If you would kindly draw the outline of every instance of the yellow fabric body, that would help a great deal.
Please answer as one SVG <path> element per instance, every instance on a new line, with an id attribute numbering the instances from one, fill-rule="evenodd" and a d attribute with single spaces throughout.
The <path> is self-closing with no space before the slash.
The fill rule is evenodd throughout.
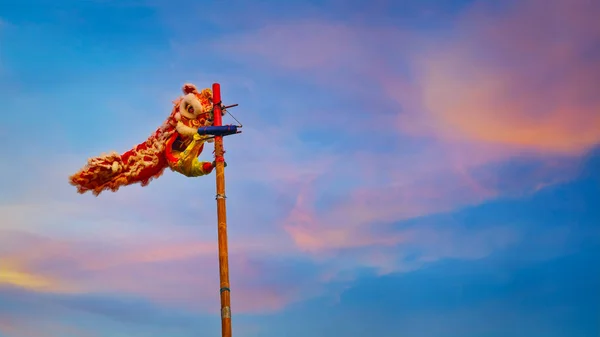
<path id="1" fill-rule="evenodd" d="M 202 169 L 204 162 L 199 161 L 197 157 L 201 154 L 202 146 L 206 140 L 206 136 L 194 134 L 193 139 L 183 152 L 173 151 L 173 155 L 179 157 L 176 164 L 170 164 L 171 169 L 188 177 L 196 177 L 205 175 L 209 173 Z"/>

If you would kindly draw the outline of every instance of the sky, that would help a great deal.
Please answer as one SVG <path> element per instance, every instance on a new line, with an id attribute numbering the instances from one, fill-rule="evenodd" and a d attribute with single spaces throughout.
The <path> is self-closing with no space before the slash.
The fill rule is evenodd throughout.
<path id="1" fill-rule="evenodd" d="M 600 200 L 600 24 L 600 2 L 591 0 L 370 0 L 253 0 L 162 1 L 158 0 L 0 0 L 0 142 L 0 295 L 0 337 L 175 337 L 220 335 L 218 266 L 214 175 L 190 179 L 169 171 L 146 187 L 127 186 L 114 193 L 78 195 L 67 179 L 92 157 L 112 150 L 122 152 L 143 141 L 165 120 L 186 81 L 205 88 L 220 82 L 225 104 L 241 104 L 231 111 L 243 124 L 243 133 L 225 138 L 233 335 L 237 337 L 314 336 L 455 337 L 600 337 Z M 210 145 L 200 158 L 211 161 Z"/>

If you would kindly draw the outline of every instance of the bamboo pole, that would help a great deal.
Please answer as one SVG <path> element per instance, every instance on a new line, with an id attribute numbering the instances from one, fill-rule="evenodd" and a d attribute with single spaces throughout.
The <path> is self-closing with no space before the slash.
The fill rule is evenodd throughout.
<path id="1" fill-rule="evenodd" d="M 224 168 L 223 136 L 216 136 L 214 140 L 215 151 L 216 189 L 217 216 L 218 226 L 218 239 L 219 261 L 220 284 L 221 317 L 222 327 L 222 337 L 232 337 L 231 320 L 229 272 L 228 259 L 227 230 L 225 185 Z M 213 96 L 214 126 L 222 126 L 220 83 L 214 83 L 212 86 Z"/>

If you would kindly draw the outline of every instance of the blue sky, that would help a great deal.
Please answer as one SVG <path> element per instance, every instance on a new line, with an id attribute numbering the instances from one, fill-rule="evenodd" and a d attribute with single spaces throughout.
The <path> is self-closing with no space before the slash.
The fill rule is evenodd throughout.
<path id="1" fill-rule="evenodd" d="M 244 123 L 243 134 L 225 138 L 233 323 L 235 337 L 303 336 L 528 337 L 584 337 L 600 335 L 600 272 L 593 267 L 600 262 L 600 67 L 599 4 L 586 0 L 464 1 L 208 1 L 196 4 L 180 1 L 134 0 L 45 1 L 0 2 L 0 141 L 0 219 L 0 337 L 208 336 L 220 334 L 214 191 L 214 176 L 189 179 L 169 171 L 146 187 L 132 186 L 98 196 L 78 195 L 67 179 L 92 157 L 112 150 L 123 152 L 146 139 L 166 118 L 185 81 L 204 87 L 221 82 L 224 102 L 241 104 L 232 112 Z"/>

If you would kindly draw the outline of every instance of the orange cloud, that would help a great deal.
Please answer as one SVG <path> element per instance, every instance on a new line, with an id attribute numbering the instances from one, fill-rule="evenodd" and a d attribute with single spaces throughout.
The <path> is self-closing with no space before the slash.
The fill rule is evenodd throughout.
<path id="1" fill-rule="evenodd" d="M 42 290 L 51 288 L 53 282 L 46 278 L 35 275 L 29 273 L 16 270 L 12 268 L 2 267 L 0 270 L 0 284 L 12 285 L 29 289 L 42 289 Z"/>
<path id="2" fill-rule="evenodd" d="M 338 24 L 312 23 L 292 23 L 271 26 L 222 42 L 240 57 L 259 56 L 269 62 L 294 71 L 292 75 L 306 79 L 309 75 L 319 85 L 334 83 L 340 67 L 346 69 L 341 81 L 357 83 L 366 91 L 374 84 L 381 86 L 384 93 L 398 103 L 396 130 L 406 135 L 425 137 L 435 141 L 427 150 L 429 154 L 406 157 L 402 154 L 371 156 L 367 162 L 376 163 L 386 170 L 370 167 L 364 170 L 390 177 L 390 183 L 382 188 L 368 187 L 356 191 L 326 211 L 316 211 L 308 190 L 299 193 L 296 205 L 285 220 L 285 228 L 298 247 L 306 251 L 320 252 L 377 245 L 391 245 L 415 239 L 412 232 L 393 235 L 377 234 L 373 224 L 395 221 L 478 203 L 505 193 L 506 187 L 514 188 L 510 193 L 524 193 L 568 179 L 577 171 L 575 158 L 600 142 L 600 96 L 596 93 L 600 83 L 600 69 L 595 64 L 600 31 L 596 22 L 600 12 L 598 4 L 581 0 L 572 2 L 527 0 L 502 4 L 511 7 L 506 11 L 494 11 L 489 3 L 482 3 L 459 17 L 453 30 L 441 41 L 393 28 L 374 30 L 368 27 L 342 27 Z M 539 170 L 503 183 L 495 167 L 503 161 L 521 155 L 543 163 Z M 313 55 L 324 45 L 321 38 L 309 38 L 314 30 L 334 34 L 336 43 L 327 46 L 323 55 Z M 298 41 L 294 48 L 282 49 L 276 46 L 281 40 Z M 398 75 L 398 67 L 408 67 L 413 78 Z M 347 90 L 348 97 L 354 88 L 345 84 L 335 88 L 336 92 Z M 483 177 L 476 172 L 484 169 L 490 172 Z M 374 112 L 374 121 L 386 120 Z M 355 152 L 351 160 L 362 162 Z M 353 123 L 364 127 L 357 118 Z M 386 48 L 369 48 L 385 44 Z"/>
<path id="3" fill-rule="evenodd" d="M 598 52 L 597 47 L 600 40 L 597 18 L 600 14 L 600 6 L 597 2 L 580 0 L 570 2 L 529 0 L 512 3 L 508 13 L 494 14 L 484 3 L 459 19 L 457 29 L 446 42 L 427 48 L 426 52 L 414 55 L 413 63 L 418 83 L 417 100 L 389 89 L 400 102 L 409 101 L 420 111 L 400 115 L 398 125 L 404 132 L 436 136 L 451 141 L 481 142 L 546 153 L 581 154 L 600 142 L 600 97 L 597 92 L 600 85 L 600 69 L 597 65 Z"/>
<path id="4" fill-rule="evenodd" d="M 402 105 L 398 126 L 402 132 L 442 140 L 425 153 L 407 157 L 400 154 L 344 157 L 330 155 L 328 148 L 318 154 L 286 128 L 246 129 L 244 138 L 231 139 L 232 149 L 238 141 L 252 144 L 252 150 L 227 153 L 233 164 L 227 169 L 239 172 L 228 177 L 232 185 L 246 181 L 259 182 L 293 195 L 287 185 L 297 185 L 328 174 L 337 175 L 339 162 L 350 172 L 350 179 L 363 179 L 365 174 L 388 177 L 386 186 L 363 186 L 325 210 L 318 209 L 310 185 L 298 195 L 295 206 L 284 222 L 286 231 L 298 248 L 321 257 L 338 251 L 376 246 L 385 248 L 404 243 L 419 243 L 431 248 L 428 258 L 451 257 L 479 257 L 489 252 L 486 247 L 497 247 L 515 238 L 509 233 L 486 233 L 473 237 L 472 251 L 449 241 L 434 232 L 409 230 L 390 233 L 378 225 L 478 203 L 503 193 L 473 174 L 472 169 L 526 149 L 532 152 L 579 153 L 599 140 L 600 107 L 594 90 L 599 87 L 598 69 L 584 55 L 590 39 L 598 39 L 597 5 L 576 0 L 568 6 L 555 1 L 522 1 L 506 16 L 491 16 L 478 9 L 463 17 L 447 45 L 425 40 L 425 52 L 404 53 L 407 40 L 395 39 L 407 36 L 392 29 L 369 30 L 324 23 L 277 25 L 226 43 L 237 46 L 233 55 L 244 49 L 274 63 L 330 83 L 348 82 L 347 87 L 335 88 L 337 92 L 348 89 L 363 101 L 377 100 L 366 92 L 375 83 Z M 41 179 L 51 194 L 46 196 L 34 183 L 30 190 L 17 189 L 32 199 L 25 204 L 2 206 L 3 227 L 75 235 L 82 226 L 88 236 L 101 235 L 103 240 L 63 241 L 47 238 L 21 242 L 15 249 L 14 235 L 0 238 L 0 262 L 9 262 L 3 272 L 6 283 L 49 291 L 84 291 L 129 292 L 167 303 L 182 303 L 212 311 L 219 306 L 215 241 L 192 241 L 194 231 L 178 228 L 179 236 L 165 238 L 165 224 L 190 222 L 190 215 L 174 212 L 169 193 L 160 193 L 160 185 L 172 184 L 168 189 L 186 192 L 198 188 L 178 177 L 166 175 L 145 189 L 134 187 L 96 199 L 82 197 L 73 202 L 73 190 L 60 177 L 80 165 L 81 159 L 55 169 L 54 176 Z M 284 239 L 272 233 L 266 240 L 231 240 L 232 273 L 236 272 L 234 307 L 237 312 L 275 310 L 303 296 L 298 288 L 261 283 L 271 272 L 243 257 L 253 253 L 289 253 L 295 249 Z M 315 108 L 310 102 L 305 105 L 316 117 L 304 115 L 299 107 L 296 117 L 306 124 L 341 119 L 364 132 L 364 119 Z M 401 267 L 379 251 L 366 254 L 359 263 L 379 266 L 388 271 Z M 418 84 L 410 83 L 393 71 L 405 57 L 412 63 Z M 204 204 L 191 199 L 184 209 L 214 215 L 214 205 L 209 197 Z M 553 24 L 548 17 L 556 17 L 565 36 L 557 46 L 548 38 Z M 529 15 L 537 15 L 542 7 L 546 12 L 538 18 L 541 26 L 532 30 Z M 326 68 L 352 75 L 332 81 Z M 244 216 L 263 212 L 245 199 L 248 209 Z M 65 218 L 77 223 L 70 227 L 53 225 L 65 223 Z M 292 48 L 279 48 L 282 42 L 294 41 Z M 365 170 L 347 164 L 367 162 Z M 134 227 L 143 223 L 143 235 L 138 235 Z M 214 226 L 197 230 L 214 234 Z M 34 158 L 30 167 L 39 167 L 40 158 Z M 214 188 L 210 179 L 202 182 Z M 385 39 L 386 48 L 378 48 Z M 98 224 L 90 219 L 104 219 Z M 540 180 L 534 186 L 549 182 Z"/>
<path id="5" fill-rule="evenodd" d="M 4 247 L 0 253 L 0 285 L 8 285 L 36 291 L 51 292 L 60 292 L 69 293 L 79 291 L 71 284 L 66 280 L 37 272 L 29 262 L 42 258 L 48 258 L 66 252 L 65 246 L 59 243 L 54 243 L 43 240 L 27 240 L 28 242 L 22 240 L 30 236 L 14 235 L 10 232 L 0 239 L 0 245 Z"/>
<path id="6" fill-rule="evenodd" d="M 13 232 L 4 232 L 0 239 L 0 244 L 4 249 L 0 253 L 0 285 L 5 284 L 42 292 L 65 293 L 94 292 L 124 293 L 141 296 L 162 304 L 182 306 L 197 310 L 210 311 L 218 307 L 218 258 L 216 242 L 196 242 L 188 238 L 171 238 L 167 241 L 146 238 L 147 241 L 112 244 L 95 241 L 67 241 Z M 250 261 L 247 256 L 254 253 L 259 249 L 267 249 L 251 241 L 246 245 L 232 240 L 230 244 L 230 266 L 239 281 L 231 283 L 236 292 L 235 302 L 236 312 L 261 312 L 277 310 L 302 297 L 292 286 L 263 284 L 265 276 L 260 266 Z M 4 242 L 10 242 L 12 246 L 6 246 Z"/>
<path id="7" fill-rule="evenodd" d="M 182 306 L 211 312 L 218 307 L 218 259 L 215 229 L 210 218 L 214 215 L 214 199 L 209 194 L 206 202 L 198 201 L 198 187 L 190 185 L 188 180 L 170 181 L 179 177 L 167 175 L 144 189 L 137 186 L 99 198 L 79 196 L 64 182 L 64 174 L 77 165 L 77 161 L 62 156 L 64 160 L 32 172 L 35 181 L 26 181 L 36 187 L 43 181 L 46 188 L 42 191 L 23 183 L 12 200 L 0 206 L 0 213 L 4 220 L 0 226 L 0 284 L 7 284 L 41 292 L 74 293 L 84 292 L 123 293 L 141 296 L 163 304 Z M 260 265 L 252 264 L 248 257 L 277 253 L 281 258 L 298 253 L 281 232 L 249 237 L 242 231 L 231 230 L 229 246 L 232 275 L 237 273 L 231 287 L 235 290 L 234 303 L 236 312 L 260 312 L 276 310 L 303 297 L 305 293 L 283 280 L 280 286 L 264 283 L 265 276 Z M 319 175 L 324 170 L 323 163 L 308 163 L 303 170 L 289 170 L 293 158 L 285 146 L 291 144 L 298 147 L 298 141 L 292 137 L 268 154 L 261 149 L 245 162 L 251 171 L 264 164 L 265 169 L 255 176 L 256 180 L 273 181 L 280 186 L 299 183 L 307 176 Z M 259 212 L 254 205 L 245 202 L 233 208 L 232 218 L 241 213 L 245 223 L 255 221 L 251 215 Z M 161 184 L 167 184 L 169 190 L 179 190 L 177 195 L 158 192 Z M 207 179 L 203 182 L 214 192 L 214 180 Z M 266 165 L 274 157 L 278 158 L 281 165 Z M 173 204 L 184 200 L 177 212 L 173 212 Z M 255 133 L 264 142 L 273 140 L 264 135 Z M 208 214 L 204 217 L 195 218 L 197 214 Z M 282 135 L 269 133 L 274 138 Z M 191 220 L 195 226 L 186 226 Z M 235 173 L 230 180 L 235 183 Z"/>
<path id="8" fill-rule="evenodd" d="M 366 27 L 361 24 L 345 25 L 331 21 L 306 21 L 268 25 L 256 31 L 224 39 L 219 44 L 222 49 L 248 62 L 276 65 L 291 71 L 294 76 L 304 79 L 310 78 L 318 85 L 334 85 L 335 92 L 345 91 L 349 96 L 370 95 L 379 88 L 403 108 L 397 112 L 397 127 L 405 134 L 435 137 L 446 142 L 484 143 L 502 146 L 513 154 L 522 151 L 579 155 L 600 142 L 600 100 L 596 90 L 600 85 L 600 71 L 597 63 L 600 32 L 597 27 L 600 5 L 595 1 L 526 0 L 502 3 L 502 10 L 490 2 L 479 2 L 456 19 L 455 27 L 444 33 L 444 39 L 432 39 L 430 30 L 424 35 L 416 31 L 391 27 Z M 387 117 L 374 111 L 373 116 L 382 124 L 387 124 Z M 279 48 L 283 41 L 294 41 L 290 48 Z M 409 77 L 398 68 L 408 69 Z"/>

